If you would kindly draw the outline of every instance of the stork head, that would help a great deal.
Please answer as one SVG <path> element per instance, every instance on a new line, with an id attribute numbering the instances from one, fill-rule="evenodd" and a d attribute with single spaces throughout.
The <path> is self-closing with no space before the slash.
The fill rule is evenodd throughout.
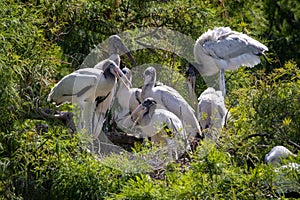
<path id="1" fill-rule="evenodd" d="M 108 61 L 104 64 L 103 69 L 104 73 L 105 73 L 109 70 L 110 73 L 116 77 L 129 89 L 130 85 L 131 87 L 131 82 L 128 80 L 126 76 L 118 66 L 112 61 Z"/>
<path id="2" fill-rule="evenodd" d="M 149 97 L 147 98 L 142 102 L 142 106 L 148 109 L 148 111 L 151 107 L 156 106 L 157 103 L 153 98 Z"/>
<path id="3" fill-rule="evenodd" d="M 283 146 L 276 146 L 272 148 L 270 152 L 266 154 L 264 160 L 266 164 L 271 163 L 276 164 L 280 163 L 281 160 L 290 157 L 288 156 L 296 157 L 296 155 L 294 154 L 289 150 L 285 147 Z"/>
<path id="4" fill-rule="evenodd" d="M 135 67 L 137 64 L 135 60 L 129 50 L 118 35 L 113 35 L 109 37 L 108 41 L 108 45 L 109 55 L 116 54 L 126 54 L 133 64 Z M 119 53 L 118 51 L 119 49 Z"/>
<path id="5" fill-rule="evenodd" d="M 156 69 L 153 67 L 148 67 L 144 72 L 144 85 L 151 84 L 153 84 L 154 85 L 156 81 Z"/>
<path id="6" fill-rule="evenodd" d="M 150 119 L 153 113 L 156 108 L 156 106 L 157 102 L 152 98 L 148 97 L 150 98 L 147 98 L 137 107 L 136 108 L 131 114 L 131 118 L 134 119 L 134 123 L 133 128 L 138 120 L 143 120 L 143 116 L 144 118 L 147 114 L 148 119 L 149 117 Z"/>
<path id="7" fill-rule="evenodd" d="M 123 74 L 125 75 L 130 82 L 132 82 L 132 73 L 130 69 L 126 67 L 122 69 Z"/>

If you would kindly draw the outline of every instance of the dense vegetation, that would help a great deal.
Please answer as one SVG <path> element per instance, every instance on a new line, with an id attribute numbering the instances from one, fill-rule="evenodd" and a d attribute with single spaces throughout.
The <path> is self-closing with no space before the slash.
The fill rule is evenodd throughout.
<path id="1" fill-rule="evenodd" d="M 275 145 L 284 145 L 296 154 L 299 149 L 300 139 L 300 74 L 299 70 L 300 58 L 300 43 L 298 35 L 300 27 L 300 3 L 296 1 L 281 0 L 251 1 L 236 0 L 232 1 L 174 0 L 109 0 L 105 1 L 79 0 L 39 0 L 21 1 L 5 0 L 0 2 L 0 81 L 0 195 L 2 199 L 115 199 L 198 199 L 255 199 L 276 198 L 280 195 L 275 192 L 276 186 L 271 184 L 274 177 L 273 171 L 263 163 L 263 156 Z M 53 110 L 57 109 L 46 100 L 51 87 L 62 77 L 78 68 L 93 47 L 112 35 L 144 27 L 160 27 L 177 31 L 196 40 L 205 30 L 217 26 L 229 26 L 235 30 L 244 32 L 264 43 L 270 48 L 267 57 L 268 61 L 263 60 L 262 64 L 252 69 L 242 68 L 236 71 L 227 73 L 228 95 L 225 102 L 231 114 L 217 144 L 202 143 L 191 156 L 191 162 L 186 165 L 170 163 L 160 170 L 150 170 L 144 162 L 134 163 L 128 156 L 112 156 L 98 160 L 83 148 L 85 142 L 80 134 L 72 135 L 69 127 L 59 121 L 42 115 L 40 108 Z M 156 63 L 167 66 L 175 66 L 177 71 L 183 71 L 187 61 L 170 52 L 143 49 L 132 52 L 139 64 Z M 200 77 L 197 83 L 197 96 L 207 87 Z M 63 105 L 59 110 L 72 111 L 72 105 Z M 291 177 L 299 181 L 299 172 Z M 148 149 L 144 149 L 139 154 L 146 154 Z M 125 63 L 130 67 L 130 63 L 125 59 Z"/>

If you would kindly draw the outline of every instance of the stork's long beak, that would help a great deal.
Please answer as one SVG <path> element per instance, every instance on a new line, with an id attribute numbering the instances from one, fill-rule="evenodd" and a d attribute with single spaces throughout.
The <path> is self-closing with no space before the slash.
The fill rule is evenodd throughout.
<path id="1" fill-rule="evenodd" d="M 129 90 L 131 86 L 131 82 L 128 80 L 126 76 L 119 67 L 115 66 L 113 70 L 118 79 L 123 83 L 128 90 Z"/>
<path id="2" fill-rule="evenodd" d="M 119 49 L 122 53 L 125 53 L 133 64 L 135 66 L 137 66 L 137 64 L 133 56 L 129 50 L 123 42 L 121 42 Z"/>
<path id="3" fill-rule="evenodd" d="M 133 129 L 138 121 L 144 113 L 146 109 L 141 103 L 132 113 L 130 116 L 131 117 L 137 115 L 137 117 L 133 123 L 131 130 L 132 129 Z M 141 112 L 142 111 L 144 112 Z"/>
<path id="4" fill-rule="evenodd" d="M 134 58 L 130 52 L 128 51 L 126 54 L 133 64 L 135 66 L 137 66 L 137 64 Z"/>

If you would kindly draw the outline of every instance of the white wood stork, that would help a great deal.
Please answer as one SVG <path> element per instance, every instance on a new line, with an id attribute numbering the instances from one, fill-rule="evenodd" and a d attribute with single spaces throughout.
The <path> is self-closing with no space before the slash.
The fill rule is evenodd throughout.
<path id="1" fill-rule="evenodd" d="M 141 104 L 142 99 L 141 98 L 141 91 L 143 91 L 139 88 L 129 88 L 121 82 L 119 84 L 119 88 L 116 94 L 117 100 L 121 108 L 121 110 L 116 113 L 115 119 L 120 128 L 121 127 L 129 128 L 132 124 L 126 124 L 131 121 L 126 119 L 138 105 Z M 132 73 L 130 69 L 126 67 L 122 69 L 123 74 L 125 75 L 130 82 L 132 82 Z"/>
<path id="2" fill-rule="evenodd" d="M 281 160 L 284 159 L 288 158 L 289 156 L 296 157 L 296 155 L 294 154 L 289 150 L 285 147 L 283 146 L 276 146 L 272 148 L 271 151 L 266 154 L 264 159 L 265 163 L 275 165 L 281 165 Z"/>
<path id="3" fill-rule="evenodd" d="M 209 30 L 200 36 L 197 40 L 194 46 L 194 54 L 195 60 L 199 64 L 195 66 L 199 72 L 203 76 L 211 76 L 220 73 L 220 80 L 219 78 L 220 89 L 222 93 L 224 97 L 226 92 L 224 70 L 233 70 L 237 69 L 241 66 L 253 67 L 261 62 L 259 56 L 264 55 L 264 51 L 268 51 L 267 47 L 256 40 L 252 38 L 245 34 L 233 31 L 228 27 L 217 27 L 212 30 Z"/>
<path id="4" fill-rule="evenodd" d="M 300 197 L 300 184 L 298 180 L 299 178 L 295 175 L 300 173 L 300 164 L 296 163 L 289 162 L 286 164 L 284 164 L 283 159 L 286 159 L 290 157 L 296 157 L 296 155 L 294 154 L 284 146 L 276 146 L 272 148 L 270 152 L 265 155 L 265 160 L 264 158 L 265 163 L 266 163 L 275 167 L 274 171 L 273 184 L 271 185 L 275 186 L 275 190 L 277 194 L 282 195 L 294 197 Z"/>
<path id="5" fill-rule="evenodd" d="M 116 83 L 116 77 L 121 79 L 125 77 L 122 72 L 116 64 L 112 61 L 108 61 L 102 66 L 103 70 L 95 68 L 88 68 L 80 69 L 64 77 L 52 88 L 50 93 L 48 96 L 48 101 L 52 102 L 58 106 L 64 103 L 77 103 L 81 108 L 84 108 L 84 125 L 91 133 L 95 133 L 91 127 L 90 120 L 92 112 L 95 107 L 95 103 L 99 104 L 99 101 L 95 102 L 95 100 L 107 98 Z M 127 82 L 127 79 L 123 80 Z"/>
<path id="6" fill-rule="evenodd" d="M 132 113 L 131 115 L 135 121 L 134 126 L 136 122 L 137 122 L 146 137 L 151 137 L 151 141 L 155 143 L 162 143 L 168 147 L 170 157 L 177 159 L 181 155 L 189 148 L 189 144 L 185 130 L 180 119 L 174 114 L 164 109 L 156 109 L 157 102 L 152 98 L 146 98 Z"/>
<path id="7" fill-rule="evenodd" d="M 174 89 L 165 85 L 161 85 L 155 86 L 156 78 L 156 71 L 154 67 L 148 67 L 144 73 L 144 83 L 142 89 L 142 99 L 149 97 L 153 98 L 158 104 L 167 110 L 173 113 L 180 119 L 181 119 L 187 132 L 189 140 L 196 135 L 202 136 L 201 130 L 193 109 L 181 95 Z"/>
<path id="8" fill-rule="evenodd" d="M 223 127 L 225 123 L 225 118 L 228 111 L 227 110 L 225 106 L 224 98 L 221 91 L 216 91 L 214 88 L 210 87 L 203 92 L 201 94 L 198 99 L 199 102 L 197 107 L 198 111 L 198 118 L 200 125 L 202 129 L 219 129 Z"/>

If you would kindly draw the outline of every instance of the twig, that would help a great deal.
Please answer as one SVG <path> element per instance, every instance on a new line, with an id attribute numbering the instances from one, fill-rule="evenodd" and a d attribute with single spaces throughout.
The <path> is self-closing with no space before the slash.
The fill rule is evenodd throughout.
<path id="1" fill-rule="evenodd" d="M 288 138 L 287 142 L 292 145 L 295 146 L 299 151 L 300 149 L 300 145 L 297 144 L 289 139 Z"/>
<path id="2" fill-rule="evenodd" d="M 254 137 L 265 137 L 269 136 L 269 134 L 263 133 L 256 133 L 258 134 L 253 134 L 249 135 L 242 140 L 246 140 L 251 138 Z"/>
<path id="3" fill-rule="evenodd" d="M 39 112 L 34 115 L 31 115 L 31 118 L 40 119 L 52 119 L 61 121 L 67 127 L 71 129 L 73 135 L 76 131 L 76 127 L 75 124 L 73 120 L 73 113 L 71 112 L 59 111 L 55 111 L 48 109 L 43 108 L 39 108 Z"/>

